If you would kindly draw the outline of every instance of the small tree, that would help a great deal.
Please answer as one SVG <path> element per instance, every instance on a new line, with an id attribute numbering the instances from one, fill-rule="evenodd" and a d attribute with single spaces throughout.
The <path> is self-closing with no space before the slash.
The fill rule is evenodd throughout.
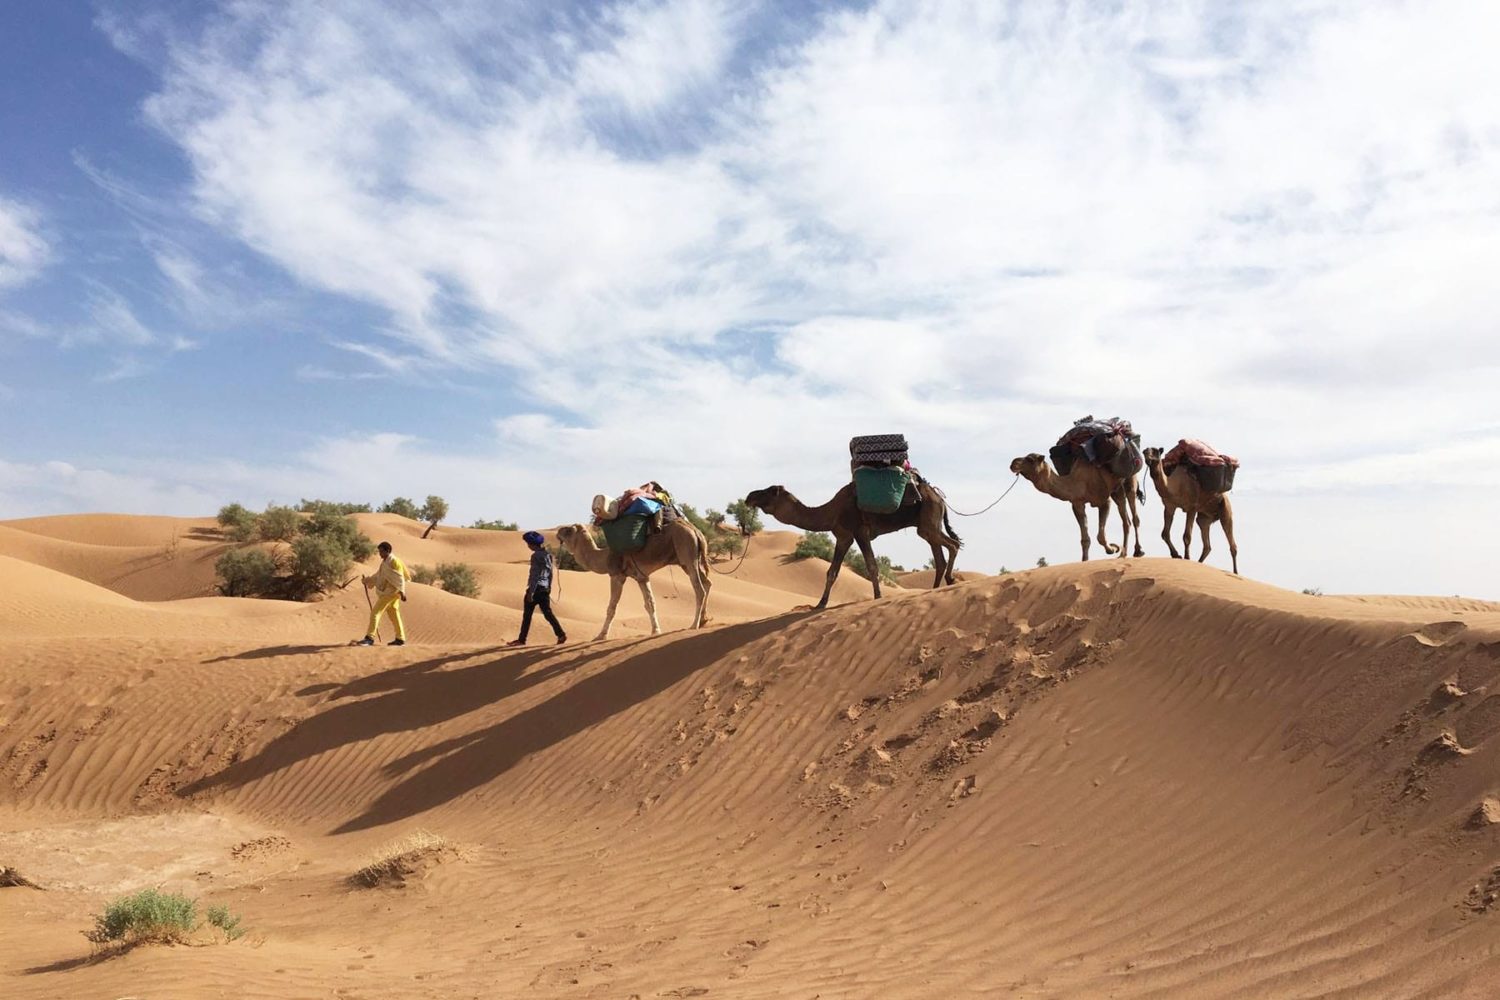
<path id="1" fill-rule="evenodd" d="M 496 520 L 477 520 L 468 527 L 475 529 L 497 531 L 515 531 L 519 530 L 519 525 L 514 522 L 509 522 L 498 519 Z"/>
<path id="2" fill-rule="evenodd" d="M 428 528 L 423 532 L 422 539 L 428 537 L 440 522 L 447 517 L 449 510 L 447 502 L 441 497 L 434 495 L 429 495 L 420 510 L 418 519 L 428 523 Z"/>
<path id="3" fill-rule="evenodd" d="M 705 522 L 712 528 L 716 530 L 722 528 L 727 516 L 725 513 L 712 509 L 708 509 L 704 515 Z"/>
<path id="4" fill-rule="evenodd" d="M 421 509 L 409 498 L 397 497 L 379 508 L 380 513 L 392 514 L 413 520 L 421 520 Z"/>
<path id="5" fill-rule="evenodd" d="M 805 532 L 791 554 L 791 558 L 795 560 L 810 558 L 818 558 L 828 562 L 832 562 L 834 551 L 834 543 L 832 538 L 829 534 L 822 532 Z"/>
<path id="6" fill-rule="evenodd" d="M 277 578 L 278 567 L 274 558 L 267 552 L 258 548 L 248 548 L 226 552 L 216 561 L 215 570 L 220 581 L 218 588 L 222 595 L 232 597 L 249 597 L 267 594 L 273 589 Z"/>
<path id="7" fill-rule="evenodd" d="M 332 536 L 304 535 L 292 543 L 292 574 L 289 582 L 294 596 L 303 599 L 314 594 L 332 589 L 342 583 L 353 562 L 347 548 Z"/>
<path id="8" fill-rule="evenodd" d="M 304 517 L 290 507 L 273 505 L 268 507 L 257 519 L 257 534 L 263 541 L 288 542 L 297 537 Z"/>
<path id="9" fill-rule="evenodd" d="M 303 522 L 301 530 L 304 535 L 331 538 L 347 551 L 353 561 L 364 561 L 374 554 L 375 548 L 371 540 L 360 531 L 358 524 L 352 517 L 338 515 L 331 512 L 319 512 Z"/>
<path id="10" fill-rule="evenodd" d="M 740 499 L 730 504 L 727 509 L 728 514 L 734 518 L 740 530 L 741 534 L 747 537 L 758 533 L 763 530 L 763 523 L 759 511 L 744 500 Z"/>
<path id="11" fill-rule="evenodd" d="M 1045 556 L 1037 558 L 1036 566 L 1039 568 L 1046 568 L 1049 564 Z"/>
<path id="12" fill-rule="evenodd" d="M 720 532 L 716 531 L 713 535 L 708 537 L 708 551 L 710 558 L 731 557 L 738 555 L 744 545 L 744 539 L 737 534 Z"/>
<path id="13" fill-rule="evenodd" d="M 220 508 L 217 517 L 217 522 L 232 540 L 240 542 L 250 541 L 255 537 L 257 517 L 253 512 L 238 503 L 232 503 Z"/>

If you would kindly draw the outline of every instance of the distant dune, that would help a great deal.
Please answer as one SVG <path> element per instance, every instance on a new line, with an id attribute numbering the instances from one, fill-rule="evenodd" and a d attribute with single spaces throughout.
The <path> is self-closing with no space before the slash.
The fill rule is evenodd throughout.
<path id="1" fill-rule="evenodd" d="M 0 995 L 8 997 L 892 997 L 1495 997 L 1500 968 L 1500 605 L 1467 599 L 1298 595 L 1187 561 L 1107 559 L 971 580 L 933 592 L 928 573 L 910 573 L 879 602 L 846 570 L 830 610 L 813 614 L 827 564 L 788 561 L 795 533 L 758 535 L 734 576 L 714 575 L 710 628 L 687 632 L 693 590 L 680 573 L 654 581 L 667 635 L 649 637 L 639 593 L 627 588 L 613 640 L 592 644 L 609 591 L 605 576 L 564 572 L 558 609 L 574 643 L 512 650 L 528 553 L 515 533 L 424 527 L 386 514 L 359 518 L 411 563 L 470 562 L 485 590 L 478 601 L 413 586 L 408 647 L 349 648 L 367 614 L 359 584 L 309 605 L 213 596 L 213 562 L 227 546 L 210 520 L 90 515 L 0 522 L 7 641 L 0 671 L 0 863 L 41 887 L 0 888 Z M 144 948 L 94 963 L 79 933 L 111 896 L 147 885 L 188 892 L 241 913 L 250 935 L 231 945 Z M 361 889 L 348 876 L 418 829 L 440 842 L 391 885 Z"/>

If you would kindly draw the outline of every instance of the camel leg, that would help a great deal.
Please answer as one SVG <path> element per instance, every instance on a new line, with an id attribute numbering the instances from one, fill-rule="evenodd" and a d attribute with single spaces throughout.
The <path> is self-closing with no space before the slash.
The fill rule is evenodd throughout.
<path id="1" fill-rule="evenodd" d="M 1088 561 L 1089 557 L 1090 541 L 1088 531 L 1086 509 L 1082 501 L 1076 501 L 1071 504 L 1074 514 L 1079 526 L 1082 553 L 1081 557 L 1082 561 Z"/>
<path id="2" fill-rule="evenodd" d="M 1164 525 L 1161 536 L 1167 545 L 1171 558 L 1176 559 L 1181 557 L 1171 537 L 1171 530 L 1176 511 L 1174 506 L 1167 504 L 1164 509 Z"/>
<path id="3" fill-rule="evenodd" d="M 864 558 L 868 577 L 872 583 L 875 600 L 881 598 L 879 567 L 874 555 L 871 543 L 867 537 L 859 536 L 856 540 L 862 556 Z"/>
<path id="4" fill-rule="evenodd" d="M 1220 519 L 1231 554 L 1233 571 L 1238 576 L 1237 559 L 1237 547 L 1233 532 L 1233 518 L 1231 505 L 1228 496 L 1223 496 L 1222 501 L 1222 510 Z"/>
<path id="5" fill-rule="evenodd" d="M 944 548 L 938 544 L 929 540 L 935 573 L 933 588 L 938 588 L 943 582 L 946 570 L 947 554 Z"/>
<path id="6" fill-rule="evenodd" d="M 1205 561 L 1211 550 L 1210 539 L 1210 529 L 1212 521 L 1209 515 L 1201 513 L 1197 517 L 1197 523 L 1200 530 L 1202 542 L 1202 551 L 1198 561 L 1201 563 Z"/>
<path id="7" fill-rule="evenodd" d="M 596 641 L 608 638 L 612 623 L 622 592 L 625 579 L 623 574 L 610 574 L 610 581 L 611 591 L 609 603 L 601 630 L 596 637 Z"/>
<path id="8" fill-rule="evenodd" d="M 1194 520 L 1194 516 L 1192 512 L 1184 508 L 1184 516 L 1185 520 L 1183 540 L 1183 559 L 1191 559 L 1190 551 L 1191 537 Z"/>
<path id="9" fill-rule="evenodd" d="M 1145 552 L 1141 543 L 1140 528 L 1141 522 L 1138 498 L 1133 480 L 1128 487 L 1128 494 L 1130 515 L 1135 541 L 1133 552 L 1134 557 L 1145 557 Z"/>
<path id="10" fill-rule="evenodd" d="M 1107 498 L 1104 502 L 1098 506 L 1098 530 L 1097 539 L 1108 555 L 1113 555 L 1122 550 L 1108 541 L 1106 536 L 1107 522 L 1112 502 Z"/>
<path id="11" fill-rule="evenodd" d="M 834 552 L 827 575 L 825 589 L 821 599 L 815 608 L 820 610 L 826 608 L 830 597 L 832 588 L 843 565 L 843 561 L 852 542 L 852 536 L 836 538 Z"/>
<path id="12" fill-rule="evenodd" d="M 642 593 L 643 599 L 651 624 L 651 635 L 657 635 L 662 634 L 658 617 L 656 604 L 653 591 L 648 578 L 639 578 L 637 581 Z"/>

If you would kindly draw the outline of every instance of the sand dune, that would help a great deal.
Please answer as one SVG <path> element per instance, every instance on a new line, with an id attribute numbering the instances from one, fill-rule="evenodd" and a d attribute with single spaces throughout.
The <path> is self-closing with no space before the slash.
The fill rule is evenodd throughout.
<path id="1" fill-rule="evenodd" d="M 461 558 L 484 568 L 484 601 L 415 587 L 409 613 L 423 640 L 403 649 L 343 647 L 365 604 L 353 590 L 307 606 L 209 597 L 149 603 L 59 567 L 83 548 L 160 547 L 167 524 L 48 519 L 0 526 L 0 572 L 19 585 L 19 628 L 0 674 L 0 859 L 46 889 L 0 888 L 4 996 L 733 997 L 1490 997 L 1500 968 L 1500 692 L 1500 608 L 1464 599 L 1303 596 L 1190 563 L 1145 559 L 1059 566 L 869 600 L 862 581 L 840 581 L 841 605 L 821 613 L 793 610 L 821 592 L 821 565 L 782 562 L 794 536 L 758 538 L 738 575 L 713 581 L 722 624 L 700 631 L 509 651 L 525 554 L 512 535 L 441 530 L 424 543 L 403 524 L 365 524 L 419 563 Z M 148 948 L 92 964 L 79 933 L 104 898 L 146 884 L 188 891 L 242 912 L 251 937 L 226 947 Z M 421 827 L 455 845 L 401 888 L 354 889 L 345 880 L 373 851 Z M 565 573 L 562 607 L 579 635 L 600 620 L 606 580 Z M 692 594 L 659 579 L 665 619 L 682 623 Z"/>

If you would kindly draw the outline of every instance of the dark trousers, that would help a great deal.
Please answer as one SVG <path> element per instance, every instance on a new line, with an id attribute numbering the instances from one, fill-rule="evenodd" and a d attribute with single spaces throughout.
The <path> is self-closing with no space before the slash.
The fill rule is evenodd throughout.
<path id="1" fill-rule="evenodd" d="M 558 638 L 563 638 L 565 634 L 550 606 L 550 588 L 540 586 L 527 593 L 524 602 L 523 620 L 518 638 L 524 642 L 528 634 L 534 611 L 539 607 Z"/>

